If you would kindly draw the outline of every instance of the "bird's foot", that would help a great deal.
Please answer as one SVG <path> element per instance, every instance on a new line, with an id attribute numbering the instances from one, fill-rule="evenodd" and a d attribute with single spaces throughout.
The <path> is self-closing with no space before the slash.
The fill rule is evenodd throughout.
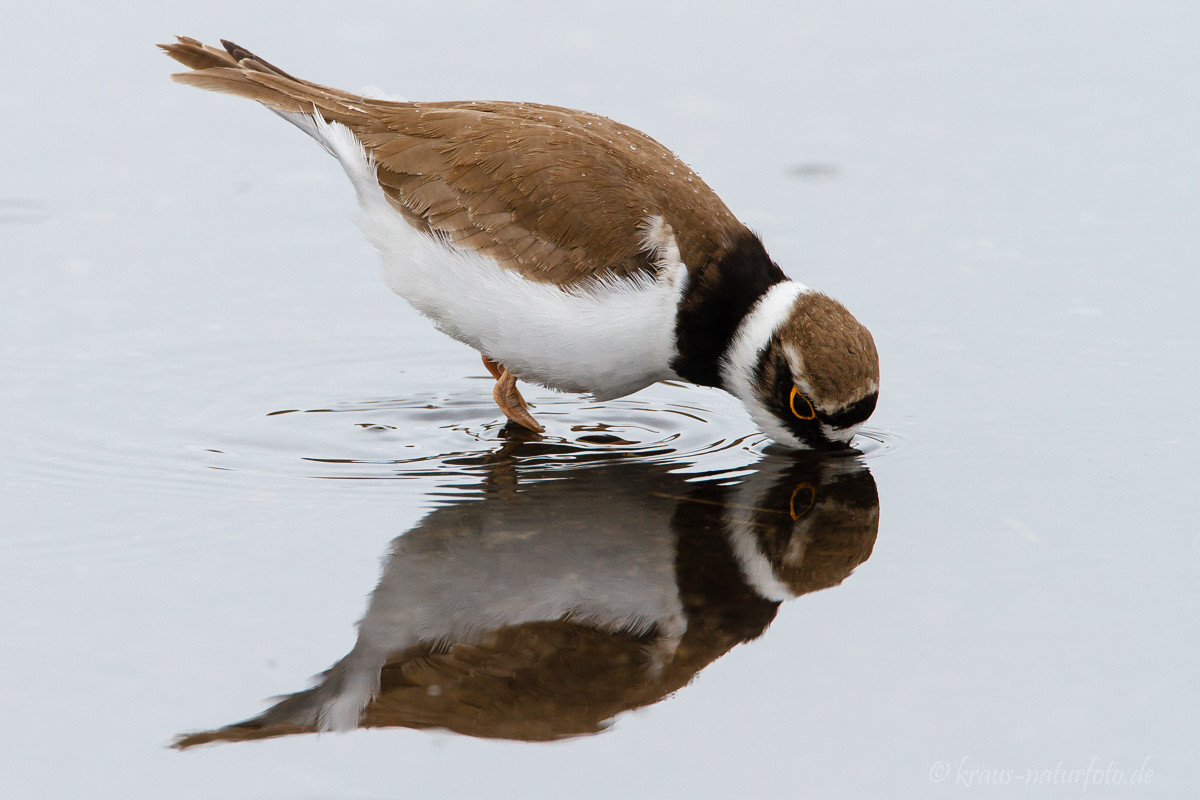
<path id="1" fill-rule="evenodd" d="M 516 376 L 509 372 L 499 363 L 483 356 L 483 364 L 497 381 L 493 391 L 493 398 L 501 410 L 509 420 L 536 433 L 544 433 L 544 428 L 531 414 L 526 402 L 516 387 Z"/>

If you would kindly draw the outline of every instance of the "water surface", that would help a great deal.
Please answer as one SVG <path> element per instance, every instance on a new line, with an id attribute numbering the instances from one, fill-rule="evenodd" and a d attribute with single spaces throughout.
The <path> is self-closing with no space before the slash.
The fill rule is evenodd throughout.
<path id="1" fill-rule="evenodd" d="M 12 796 L 179 797 L 747 796 L 923 797 L 1000 791 L 1115 796 L 1193 797 L 1197 787 L 1196 623 L 1200 549 L 1195 482 L 1200 153 L 1196 13 L 1184 5 L 867 3 L 782 10 L 754 3 L 710 13 L 616 3 L 597 8 L 370 5 L 331 20 L 325 8 L 213 3 L 179 13 L 129 1 L 118 6 L 15 9 L 11 69 L 0 80 L 16 121 L 5 127 L 0 212 L 0 594 L 4 679 L 0 774 Z M 371 251 L 350 222 L 352 193 L 336 165 L 302 136 L 251 104 L 170 85 L 171 63 L 150 46 L 174 34 L 233 38 L 293 72 L 348 89 L 373 83 L 405 97 L 525 99 L 588 108 L 645 129 L 677 150 L 761 236 L 789 275 L 841 298 L 873 331 L 883 358 L 883 394 L 856 456 L 835 468 L 787 460 L 768 446 L 735 401 L 718 392 L 664 384 L 611 404 L 529 390 L 548 436 L 534 441 L 503 428 L 477 355 L 442 337 L 380 284 Z M 361 638 L 383 654 L 381 703 L 364 731 L 280 736 L 173 750 L 174 737 L 272 714 L 270 697 L 320 695 L 321 673 L 353 653 Z M 734 579 L 823 563 L 771 610 Z M 479 611 L 461 626 L 396 621 L 416 598 Z M 419 593 L 410 548 L 453 545 L 434 566 L 455 577 Z M 587 618 L 562 620 L 557 593 L 589 586 Z M 522 722 L 491 713 L 530 696 Z"/>

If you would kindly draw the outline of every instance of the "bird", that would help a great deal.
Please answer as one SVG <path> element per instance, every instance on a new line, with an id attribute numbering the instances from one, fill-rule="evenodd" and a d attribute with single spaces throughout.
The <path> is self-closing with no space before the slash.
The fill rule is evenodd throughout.
<path id="1" fill-rule="evenodd" d="M 271 708 L 249 720 L 176 738 L 175 747 L 366 727 L 443 728 L 472 736 L 535 741 L 601 732 L 619 712 L 654 704 L 689 685 L 700 671 L 735 647 L 764 635 L 783 602 L 838 585 L 871 556 L 878 535 L 880 502 L 874 478 L 863 461 L 807 452 L 760 460 L 749 469 L 698 476 L 679 473 L 672 465 L 618 459 L 591 465 L 587 480 L 554 480 L 558 471 L 521 462 L 520 449 L 531 443 L 513 439 L 515 446 L 488 462 L 479 483 L 431 511 L 391 542 L 351 650 L 317 678 L 313 687 L 275 699 Z M 797 659 L 813 658 L 811 649 L 788 648 Z"/>
<path id="2" fill-rule="evenodd" d="M 598 114 L 538 103 L 485 101 L 401 102 L 341 91 L 295 77 L 226 39 L 220 48 L 183 36 L 159 47 L 189 70 L 171 75 L 179 83 L 256 100 L 309 135 L 340 163 L 353 185 L 360 208 L 359 226 L 381 255 L 385 283 L 444 333 L 478 351 L 495 382 L 493 398 L 507 419 L 538 434 L 544 431 L 518 389 L 518 379 L 562 392 L 587 394 L 602 403 L 667 379 L 723 389 L 741 401 L 754 422 L 774 441 L 790 449 L 845 449 L 877 404 L 880 360 L 871 333 L 840 302 L 787 276 L 768 254 L 763 243 L 681 159 L 649 135 Z"/>

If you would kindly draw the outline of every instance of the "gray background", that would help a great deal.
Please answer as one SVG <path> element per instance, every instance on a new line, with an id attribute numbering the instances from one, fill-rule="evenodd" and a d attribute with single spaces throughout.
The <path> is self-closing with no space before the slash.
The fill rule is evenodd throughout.
<path id="1" fill-rule="evenodd" d="M 0 781 L 6 796 L 296 798 L 422 796 L 954 796 L 1014 789 L 965 785 L 964 770 L 1122 769 L 1123 784 L 1087 787 L 1091 796 L 1195 796 L 1197 776 L 1196 608 L 1200 558 L 1196 492 L 1197 257 L 1200 252 L 1200 20 L 1196 4 L 1081 2 L 764 4 L 202 3 L 184 11 L 129 2 L 7 7 L 0 138 L 0 647 Z M 604 735 L 550 745 L 496 743 L 400 729 L 176 751 L 164 747 L 175 733 L 251 716 L 267 696 L 295 690 L 347 650 L 388 542 L 419 519 L 449 485 L 472 482 L 438 459 L 496 447 L 495 413 L 475 354 L 439 335 L 377 281 L 374 255 L 351 224 L 352 193 L 335 163 L 302 136 L 253 104 L 170 84 L 173 64 L 151 46 L 176 34 L 233 39 L 296 74 L 339 87 L 375 86 L 412 99 L 516 99 L 588 108 L 643 129 L 680 153 L 762 237 L 788 274 L 841 298 L 876 334 L 885 374 L 869 463 L 879 487 L 883 520 L 874 554 L 842 587 L 789 602 L 762 640 L 736 649 L 668 702 L 622 717 Z M 531 391 L 560 437 L 575 420 L 624 424 L 647 439 L 674 432 L 687 468 L 732 468 L 758 459 L 761 443 L 718 449 L 754 431 L 736 404 L 716 392 L 658 387 L 605 411 L 578 399 Z M 695 425 L 644 412 L 666 403 L 692 404 L 704 421 Z M 1027 794 L 1074 796 L 1082 787 L 1051 783 Z M 372 438 L 361 421 L 389 423 L 399 430 Z M 320 408 L 349 412 L 267 416 L 273 410 Z M 411 471 L 386 463 L 411 453 Z"/>

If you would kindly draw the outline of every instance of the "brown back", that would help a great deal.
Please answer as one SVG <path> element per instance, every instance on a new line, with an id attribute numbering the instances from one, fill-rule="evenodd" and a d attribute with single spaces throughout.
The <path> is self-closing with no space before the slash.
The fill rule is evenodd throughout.
<path id="1" fill-rule="evenodd" d="M 671 152 L 646 134 L 599 115 L 545 105 L 476 101 L 417 103 L 374 100 L 299 80 L 228 41 L 224 52 L 183 36 L 176 44 L 160 45 L 168 54 L 194 71 L 173 75 L 175 80 L 203 88 L 244 96 L 281 111 L 315 114 L 350 127 L 378 164 L 378 179 L 389 201 L 413 224 L 442 234 L 457 245 L 480 251 L 529 278 L 569 285 L 595 277 L 627 277 L 653 268 L 641 240 L 647 218 L 661 216 L 673 228 L 684 262 L 693 269 L 719 255 L 744 228 L 711 189 Z"/>

